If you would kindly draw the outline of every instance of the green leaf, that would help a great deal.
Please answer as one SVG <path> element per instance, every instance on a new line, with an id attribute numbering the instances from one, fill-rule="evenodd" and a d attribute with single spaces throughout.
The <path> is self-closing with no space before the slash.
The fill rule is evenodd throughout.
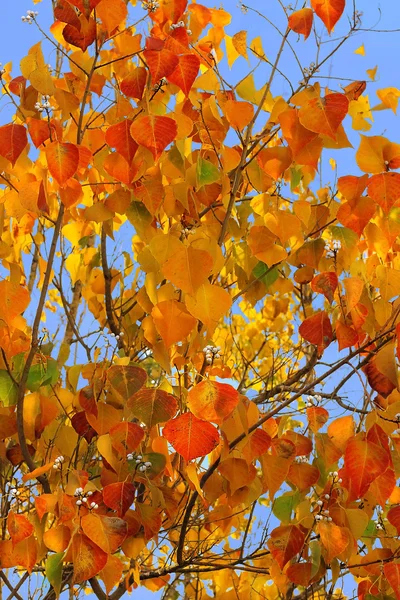
<path id="1" fill-rule="evenodd" d="M 298 492 L 294 494 L 285 494 L 275 499 L 274 501 L 272 510 L 274 515 L 283 523 L 289 523 L 291 518 L 291 514 L 296 507 L 299 501 Z"/>
<path id="2" fill-rule="evenodd" d="M 27 388 L 32 392 L 36 391 L 41 387 L 45 385 L 53 385 L 57 382 L 59 375 L 58 368 L 56 360 L 50 357 L 42 357 L 42 360 L 30 368 L 27 381 Z"/>
<path id="3" fill-rule="evenodd" d="M 332 226 L 330 229 L 332 237 L 340 241 L 342 248 L 346 249 L 351 249 L 355 247 L 359 240 L 357 234 L 349 228 L 336 226 Z"/>
<path id="4" fill-rule="evenodd" d="M 253 276 L 260 280 L 267 288 L 273 284 L 278 278 L 279 274 L 277 267 L 269 268 L 264 262 L 260 261 L 254 268 L 252 272 Z"/>
<path id="5" fill-rule="evenodd" d="M 45 573 L 48 580 L 54 589 L 57 598 L 59 597 L 61 589 L 62 580 L 63 562 L 64 554 L 63 552 L 59 552 L 48 557 L 45 564 Z"/>
<path id="6" fill-rule="evenodd" d="M 302 173 L 301 169 L 294 168 L 290 168 L 290 188 L 292 192 L 300 183 L 302 178 Z"/>
<path id="7" fill-rule="evenodd" d="M 200 157 L 198 158 L 197 165 L 196 174 L 197 184 L 198 188 L 219 181 L 221 176 L 220 171 L 215 165 L 208 161 Z"/>
<path id="8" fill-rule="evenodd" d="M 17 400 L 18 389 L 17 387 L 6 370 L 0 370 L 0 402 L 2 402 L 4 406 L 11 406 L 16 404 Z"/>

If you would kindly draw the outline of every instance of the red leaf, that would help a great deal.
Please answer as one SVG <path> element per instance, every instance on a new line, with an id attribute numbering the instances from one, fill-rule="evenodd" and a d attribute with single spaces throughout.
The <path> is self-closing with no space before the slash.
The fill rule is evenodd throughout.
<path id="1" fill-rule="evenodd" d="M 341 472 L 341 476 L 344 479 L 343 486 L 347 488 L 349 493 L 348 502 L 352 501 L 364 496 L 372 482 L 381 474 L 386 470 L 389 464 L 389 458 L 387 452 L 382 448 L 374 443 L 362 440 L 358 438 L 353 438 L 348 441 L 345 452 L 344 461 L 344 466 Z"/>
<path id="2" fill-rule="evenodd" d="M 110 428 L 109 433 L 111 439 L 111 443 L 113 447 L 121 456 L 126 457 L 127 454 L 135 450 L 144 437 L 144 431 L 138 424 L 124 421 L 124 422 L 119 423 Z"/>
<path id="3" fill-rule="evenodd" d="M 270 537 L 267 544 L 273 557 L 276 561 L 281 569 L 295 556 L 299 553 L 303 546 L 304 540 L 304 535 L 298 527 L 294 525 L 279 526 L 271 532 Z"/>
<path id="4" fill-rule="evenodd" d="M 178 65 L 179 61 L 178 57 L 169 50 L 163 48 L 160 50 L 144 50 L 143 55 L 149 68 L 153 84 L 156 84 L 162 77 L 166 77 L 170 75 Z"/>
<path id="5" fill-rule="evenodd" d="M 56 141 L 45 147 L 45 152 L 49 171 L 60 186 L 63 186 L 75 173 L 78 167 L 79 161 L 79 151 L 77 146 L 71 143 L 64 143 Z"/>
<path id="6" fill-rule="evenodd" d="M 132 504 L 135 496 L 135 486 L 131 483 L 125 482 L 111 483 L 103 488 L 103 500 L 105 505 L 117 512 L 118 516 L 122 518 Z"/>
<path id="7" fill-rule="evenodd" d="M 146 84 L 147 76 L 147 70 L 143 67 L 136 67 L 133 72 L 121 81 L 120 85 L 120 89 L 122 93 L 131 98 L 140 99 L 142 98 L 144 89 Z"/>
<path id="8" fill-rule="evenodd" d="M 319 351 L 321 351 L 331 343 L 333 334 L 331 324 L 328 316 L 325 311 L 320 311 L 309 317 L 299 326 L 299 332 L 305 340 L 314 345 L 318 346 Z"/>
<path id="9" fill-rule="evenodd" d="M 217 429 L 210 423 L 199 419 L 189 412 L 181 415 L 174 419 L 167 422 L 163 430 L 163 435 L 179 454 L 180 454 L 188 461 L 198 457 L 207 455 L 219 444 L 219 435 Z"/>
<path id="10" fill-rule="evenodd" d="M 387 514 L 387 518 L 390 523 L 396 528 L 398 535 L 400 532 L 400 506 L 395 506 L 390 509 Z"/>
<path id="11" fill-rule="evenodd" d="M 94 430 L 87 420 L 85 411 L 80 411 L 74 415 L 71 419 L 71 423 L 76 432 L 81 436 L 85 438 L 89 444 L 93 438 L 97 435 L 96 431 Z"/>
<path id="12" fill-rule="evenodd" d="M 92 18 L 87 20 L 84 15 L 80 15 L 80 19 L 79 28 L 71 24 L 67 24 L 63 30 L 63 36 L 65 41 L 70 44 L 79 48 L 84 52 L 96 39 L 96 21 Z"/>
<path id="13" fill-rule="evenodd" d="M 13 166 L 28 143 L 26 127 L 16 124 L 9 124 L 0 127 L 0 155 L 10 161 Z"/>
<path id="14" fill-rule="evenodd" d="M 72 560 L 74 568 L 73 583 L 82 583 L 98 574 L 103 568 L 107 561 L 108 555 L 91 540 L 85 535 L 76 532 L 72 539 L 71 546 Z"/>
<path id="15" fill-rule="evenodd" d="M 175 69 L 167 77 L 168 81 L 178 86 L 187 97 L 197 76 L 200 64 L 200 60 L 197 55 L 190 54 L 186 54 L 179 57 L 179 61 Z"/>
<path id="16" fill-rule="evenodd" d="M 385 576 L 387 580 L 392 588 L 396 598 L 396 600 L 400 600 L 400 564 L 391 562 L 384 565 L 383 570 Z"/>
<path id="17" fill-rule="evenodd" d="M 400 198 L 400 173 L 388 172 L 374 175 L 369 179 L 368 186 L 368 195 L 387 213 Z"/>
<path id="18" fill-rule="evenodd" d="M 110 126 L 106 132 L 105 139 L 108 145 L 116 149 L 118 153 L 122 155 L 130 165 L 138 148 L 137 144 L 133 139 L 130 132 L 130 128 L 133 122 L 131 119 L 125 119 L 119 123 Z"/>
<path id="19" fill-rule="evenodd" d="M 337 288 L 338 284 L 338 278 L 335 272 L 324 272 L 314 277 L 311 283 L 311 287 L 314 292 L 321 293 L 325 296 L 330 304 L 332 304 L 334 297 L 334 293 Z"/>
<path id="20" fill-rule="evenodd" d="M 313 13 L 312 9 L 308 8 L 304 8 L 294 12 L 289 16 L 288 20 L 288 24 L 291 29 L 296 33 L 304 35 L 305 41 L 309 36 L 311 30 L 313 22 Z"/>
<path id="21" fill-rule="evenodd" d="M 147 148 L 153 155 L 154 159 L 158 158 L 166 147 L 174 140 L 177 134 L 177 124 L 173 119 L 163 116 L 149 115 L 140 118 L 134 121 L 131 127 L 131 134 L 134 140 L 139 144 Z"/>
<path id="22" fill-rule="evenodd" d="M 326 27 L 329 33 L 330 33 L 337 22 L 340 18 L 344 10 L 345 6 L 345 0 L 311 0 L 311 5 L 318 17 L 322 20 Z"/>

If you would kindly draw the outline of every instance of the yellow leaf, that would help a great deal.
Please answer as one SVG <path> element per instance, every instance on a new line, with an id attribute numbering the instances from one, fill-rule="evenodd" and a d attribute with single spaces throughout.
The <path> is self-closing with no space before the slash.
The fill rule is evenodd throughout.
<path id="1" fill-rule="evenodd" d="M 237 51 L 232 41 L 232 40 L 231 36 L 226 35 L 225 38 L 226 51 L 229 68 L 232 68 L 232 66 L 237 59 L 240 55 Z"/>
<path id="2" fill-rule="evenodd" d="M 21 60 L 20 65 L 22 75 L 31 82 L 32 85 L 36 90 L 45 95 L 52 95 L 55 90 L 54 84 L 48 67 L 45 63 L 41 47 L 41 41 L 30 48 L 28 55 Z"/>
<path id="3" fill-rule="evenodd" d="M 247 49 L 247 31 L 243 30 L 242 30 L 233 35 L 232 42 L 237 52 L 242 56 L 248 60 Z"/>
<path id="4" fill-rule="evenodd" d="M 196 292 L 195 297 L 187 296 L 185 301 L 187 308 L 191 314 L 205 325 L 209 331 L 209 335 L 213 332 L 219 321 L 227 312 L 231 306 L 231 299 L 227 291 L 216 285 L 212 285 L 207 281 Z"/>
<path id="5" fill-rule="evenodd" d="M 359 55 L 364 56 L 366 55 L 364 44 L 363 44 L 355 50 L 354 53 Z"/>
<path id="6" fill-rule="evenodd" d="M 377 70 L 378 70 L 378 66 L 375 66 L 375 67 L 371 69 L 367 69 L 366 72 L 369 77 L 372 81 L 375 81 Z"/>

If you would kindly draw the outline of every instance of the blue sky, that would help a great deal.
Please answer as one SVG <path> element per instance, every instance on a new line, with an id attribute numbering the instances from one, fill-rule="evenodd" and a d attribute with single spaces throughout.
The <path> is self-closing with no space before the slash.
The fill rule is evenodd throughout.
<path id="1" fill-rule="evenodd" d="M 321 70 L 319 82 L 338 91 L 350 82 L 341 79 L 369 80 L 365 70 L 378 66 L 376 82 L 368 82 L 367 91 L 372 107 L 379 103 L 375 91 L 380 88 L 400 86 L 400 32 L 386 33 L 362 31 L 353 36 Z M 42 36 L 35 26 L 23 23 L 20 18 L 29 9 L 39 10 L 38 21 L 43 29 L 47 31 L 52 21 L 51 0 L 44 0 L 34 6 L 32 0 L 15 0 L 2 6 L 2 34 L 0 38 L 0 60 L 3 64 L 13 61 L 13 76 L 19 75 L 19 62 L 33 44 L 41 40 Z M 227 0 L 221 4 L 225 9 L 233 14 L 232 24 L 226 29 L 229 36 L 243 29 L 248 30 L 248 41 L 261 35 L 266 56 L 273 61 L 280 37 L 270 24 L 252 11 L 241 12 L 238 0 Z M 375 26 L 376 30 L 387 30 L 400 25 L 400 2 L 393 0 L 384 0 L 377 2 L 370 0 L 358 0 L 358 8 L 363 14 L 363 28 L 368 29 Z M 400 132 L 399 121 L 389 110 L 374 113 L 374 124 L 368 135 L 386 135 L 391 141 L 400 142 Z M 263 6 L 265 15 L 277 26 L 284 30 L 286 22 L 278 0 L 248 0 L 248 4 L 257 10 Z M 302 66 L 308 66 L 315 58 L 314 52 L 315 46 L 312 36 L 305 42 L 294 33 L 290 39 Z M 337 158 L 339 175 L 360 173 L 354 161 L 354 150 L 342 151 L 336 157 L 334 151 L 326 150 L 324 156 Z M 302 77 L 295 59 L 290 49 L 286 49 L 279 66 L 296 87 Z M 347 32 L 348 22 L 344 15 L 330 38 L 325 31 L 321 53 L 322 57 L 329 53 L 334 44 L 331 40 Z M 235 82 L 247 74 L 248 66 L 244 58 L 239 58 L 232 71 L 224 69 L 223 73 L 229 82 Z M 282 95 L 287 98 L 289 94 L 289 87 L 283 78 L 277 77 L 273 87 L 273 95 Z M 0 125 L 9 122 L 12 112 L 11 108 L 7 103 L 7 98 L 3 96 L 0 105 Z M 255 77 L 258 87 L 263 86 L 269 75 L 268 67 L 260 67 Z M 359 142 L 358 132 L 351 132 L 350 121 L 347 117 L 346 130 L 355 149 Z M 328 183 L 333 174 L 328 164 L 324 159 L 323 169 L 324 183 Z M 141 588 L 137 594 L 142 598 L 159 598 L 160 594 L 151 593 Z M 52 64 L 54 53 L 50 46 L 44 45 L 46 60 Z M 363 43 L 365 47 L 366 56 L 361 56 L 353 53 Z M 207 7 L 220 6 L 220 2 L 202 1 Z M 317 20 L 317 29 L 321 34 L 324 30 L 323 24 Z M 140 2 L 135 14 L 141 11 Z"/>

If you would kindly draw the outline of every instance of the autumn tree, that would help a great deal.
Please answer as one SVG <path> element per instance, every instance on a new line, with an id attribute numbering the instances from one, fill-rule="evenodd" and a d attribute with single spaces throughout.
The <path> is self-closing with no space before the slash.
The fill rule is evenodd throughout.
<path id="1" fill-rule="evenodd" d="M 53 0 L 54 25 L 43 30 L 39 13 L 29 10 L 22 20 L 36 30 L 37 42 L 16 68 L 8 63 L 0 73 L 4 102 L 13 107 L 13 118 L 0 127 L 0 384 L 1 586 L 10 599 L 82 597 L 87 587 L 100 599 L 117 599 L 142 585 L 165 600 L 184 598 L 197 600 L 343 598 L 346 590 L 357 588 L 359 599 L 400 600 L 400 585 L 400 395 L 398 379 L 400 319 L 400 144 L 369 130 L 371 115 L 365 82 L 320 79 L 321 70 L 364 25 L 356 6 L 343 0 L 311 0 L 311 7 L 286 8 L 277 1 L 280 23 L 270 14 L 270 2 L 241 9 L 262 22 L 265 39 L 230 27 L 235 2 L 223 9 L 184 0 Z M 396 111 L 399 89 L 378 89 L 379 108 Z M 315 58 L 311 64 L 302 64 L 304 43 Z M 323 170 L 335 150 L 335 164 Z"/>

